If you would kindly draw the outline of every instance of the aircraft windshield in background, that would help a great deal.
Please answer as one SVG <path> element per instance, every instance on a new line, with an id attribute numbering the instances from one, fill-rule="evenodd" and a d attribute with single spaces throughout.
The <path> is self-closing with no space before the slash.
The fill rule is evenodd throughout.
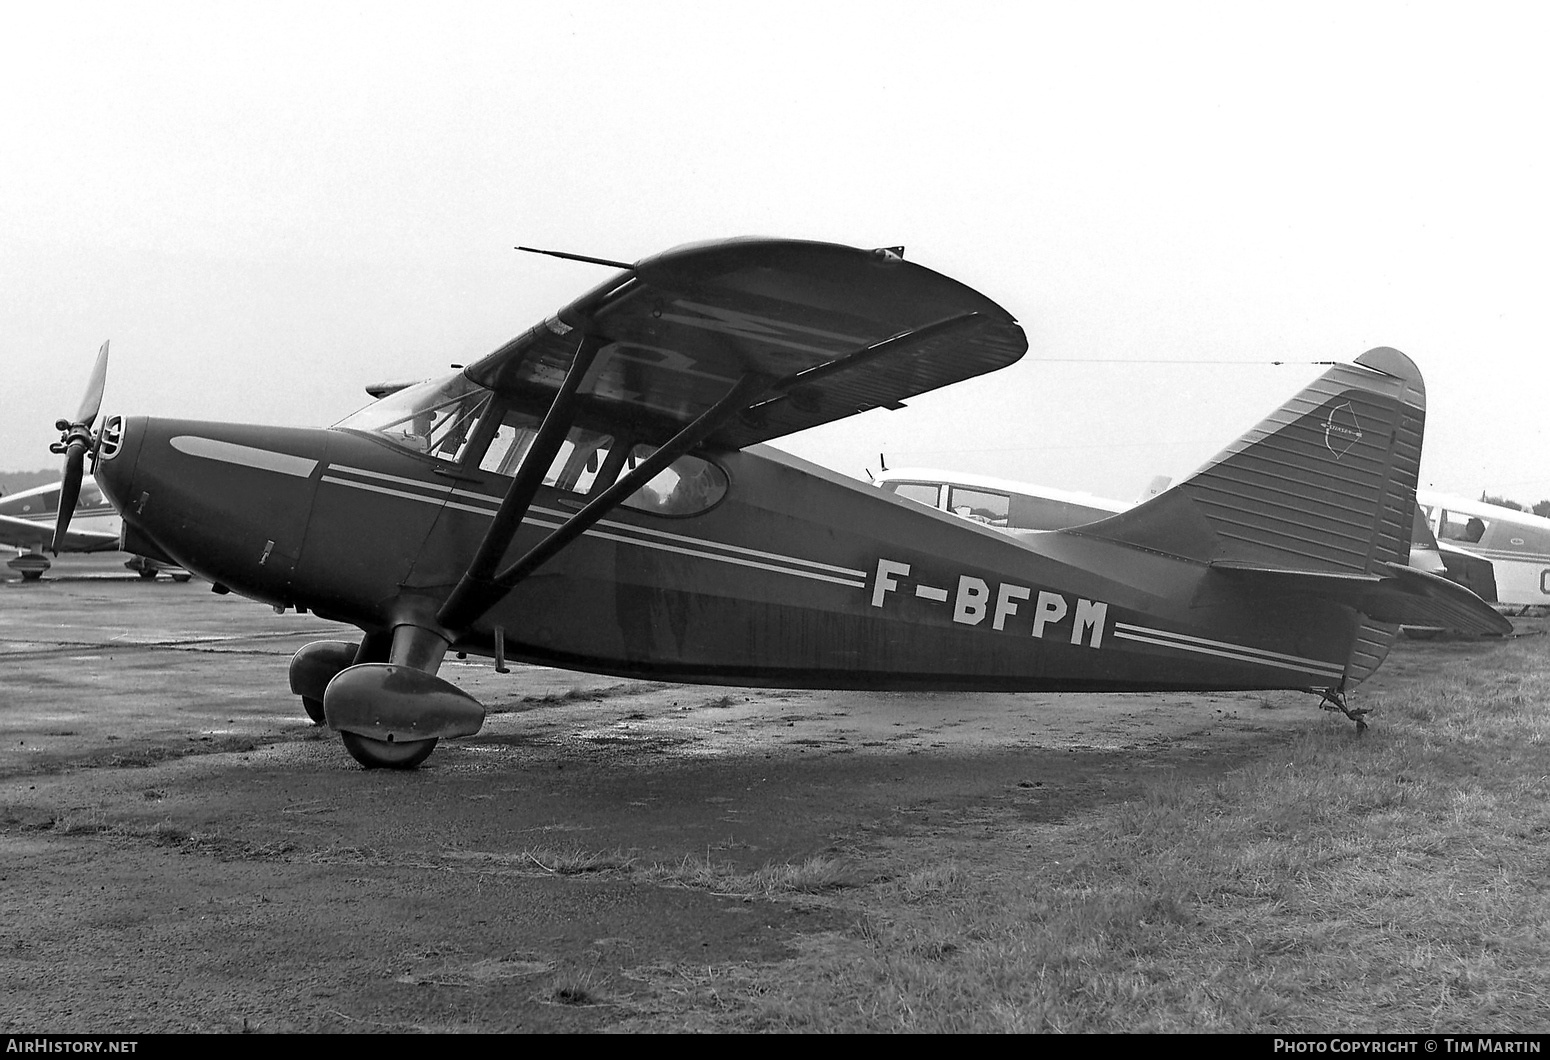
<path id="1" fill-rule="evenodd" d="M 1016 363 L 1028 347 L 1022 330 L 1006 310 L 967 286 L 904 260 L 900 247 L 869 251 L 822 243 L 747 238 L 679 247 L 629 266 L 465 370 L 394 392 L 329 430 L 112 416 L 95 432 L 102 364 L 74 421 L 62 424 L 67 484 L 91 451 L 99 484 L 125 517 L 125 541 L 172 557 L 226 590 L 359 626 L 361 640 L 312 643 L 293 658 L 289 681 L 313 719 L 336 730 L 364 766 L 416 766 L 441 739 L 478 731 L 483 706 L 436 673 L 448 650 L 617 675 L 674 681 L 815 688 L 1095 691 L 1306 689 L 1359 720 L 1342 697 L 1380 664 L 1403 621 L 1501 631 L 1506 621 L 1461 586 L 1406 566 L 1425 401 L 1420 374 L 1400 352 L 1377 348 L 1330 370 L 1192 478 L 1140 506 L 1076 530 L 1018 537 L 917 505 L 759 444 Z"/>

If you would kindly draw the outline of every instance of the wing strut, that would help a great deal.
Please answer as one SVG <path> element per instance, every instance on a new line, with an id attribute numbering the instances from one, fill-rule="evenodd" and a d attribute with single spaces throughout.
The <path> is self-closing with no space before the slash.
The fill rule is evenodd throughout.
<path id="1" fill-rule="evenodd" d="M 741 412 L 771 385 L 768 377 L 751 373 L 742 377 L 723 398 L 676 434 L 653 454 L 589 503 L 520 558 L 498 574 L 494 581 L 503 589 L 510 589 L 644 485 L 675 460 L 693 449 L 727 420 Z"/>
<path id="2" fill-rule="evenodd" d="M 559 393 L 497 514 L 470 568 L 436 616 L 439 623 L 450 630 L 466 628 L 527 576 L 605 516 L 679 457 L 694 449 L 724 423 L 739 414 L 770 389 L 771 380 L 760 373 L 745 374 L 726 395 L 672 437 L 645 460 L 588 503 L 516 561 L 491 578 L 489 572 L 506 549 L 532 499 L 541 475 L 550 465 L 559 442 L 546 455 L 538 452 L 539 442 L 554 416 L 561 397 Z M 573 397 L 566 396 L 566 408 L 559 413 L 565 426 L 556 428 L 562 440 L 569 425 Z M 518 489 L 530 467 L 534 469 L 524 496 Z M 570 373 L 561 388 L 570 387 L 569 395 L 575 394 Z"/>
<path id="3" fill-rule="evenodd" d="M 466 629 L 515 586 L 585 532 L 674 461 L 703 442 L 721 426 L 770 390 L 770 378 L 752 371 L 736 382 L 727 394 L 610 487 L 598 495 L 515 562 L 491 578 L 490 573 L 511 542 L 565 436 L 574 417 L 575 393 L 602 342 L 585 338 L 530 447 L 466 573 L 435 618 L 445 629 Z"/>
<path id="4" fill-rule="evenodd" d="M 577 391 L 603 343 L 594 336 L 584 334 L 565 377 L 550 406 L 469 567 L 440 610 L 438 620 L 444 627 L 460 629 L 485 611 L 505 592 L 492 580 L 496 567 L 529 509 L 544 474 L 550 467 L 573 424 Z"/>

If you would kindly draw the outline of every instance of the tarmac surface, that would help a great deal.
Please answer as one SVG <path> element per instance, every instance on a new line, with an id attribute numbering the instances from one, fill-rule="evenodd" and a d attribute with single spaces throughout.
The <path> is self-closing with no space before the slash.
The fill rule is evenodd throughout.
<path id="1" fill-rule="evenodd" d="M 662 684 L 520 666 L 499 676 L 487 660 L 449 661 L 441 671 L 491 710 L 480 735 L 443 743 L 418 771 L 361 770 L 329 731 L 311 726 L 286 684 L 290 654 L 312 639 L 348 639 L 353 630 L 163 578 L 142 582 L 111 556 L 62 557 L 42 582 L 0 581 L 0 914 L 0 1027 L 10 1032 L 677 1030 L 686 1018 L 662 984 L 687 967 L 780 961 L 805 940 L 854 927 L 854 914 L 822 902 L 729 895 L 693 883 L 687 867 L 704 863 L 743 873 L 822 858 L 865 865 L 871 851 L 910 851 L 937 834 L 971 839 L 987 820 L 1053 821 L 1129 795 L 1153 770 L 1227 769 L 1234 759 L 1332 721 L 1300 694 L 1167 695 L 925 694 L 785 691 Z M 591 857 L 686 872 L 561 872 L 560 861 Z"/>

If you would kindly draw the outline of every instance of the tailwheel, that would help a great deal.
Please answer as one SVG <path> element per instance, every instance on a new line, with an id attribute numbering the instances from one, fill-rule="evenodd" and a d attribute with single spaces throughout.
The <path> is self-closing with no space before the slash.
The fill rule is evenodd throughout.
<path id="1" fill-rule="evenodd" d="M 340 734 L 345 747 L 352 757 L 367 769 L 378 768 L 407 769 L 416 767 L 430 755 L 438 742 L 436 738 L 410 741 L 381 741 L 342 730 Z"/>
<path id="2" fill-rule="evenodd" d="M 321 700 L 307 696 L 302 696 L 301 700 L 306 714 L 316 726 L 323 726 L 326 722 L 324 705 Z"/>
<path id="3" fill-rule="evenodd" d="M 1321 689 L 1320 693 L 1322 697 L 1321 709 L 1331 711 L 1339 711 L 1355 722 L 1357 733 L 1365 732 L 1368 727 L 1364 716 L 1370 712 L 1370 708 L 1353 708 L 1348 705 L 1344 693 L 1338 689 Z"/>

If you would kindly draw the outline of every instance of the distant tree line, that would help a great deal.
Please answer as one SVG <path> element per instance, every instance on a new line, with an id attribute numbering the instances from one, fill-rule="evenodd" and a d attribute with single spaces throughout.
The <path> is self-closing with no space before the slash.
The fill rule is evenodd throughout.
<path id="1" fill-rule="evenodd" d="M 1534 504 L 1530 507 L 1505 497 L 1491 496 L 1483 492 L 1481 498 L 1482 502 L 1521 511 L 1531 512 L 1537 516 L 1550 518 L 1550 499 L 1542 500 Z"/>
<path id="2" fill-rule="evenodd" d="M 0 472 L 0 494 L 7 495 L 37 486 L 59 481 L 61 472 L 58 468 L 27 472 Z"/>

